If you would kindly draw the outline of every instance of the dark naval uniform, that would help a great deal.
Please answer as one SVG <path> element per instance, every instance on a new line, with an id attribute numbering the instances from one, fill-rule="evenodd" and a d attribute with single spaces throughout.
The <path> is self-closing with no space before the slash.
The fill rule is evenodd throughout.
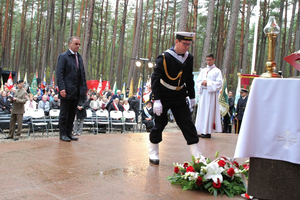
<path id="1" fill-rule="evenodd" d="M 243 99 L 242 97 L 238 100 L 236 113 L 237 123 L 236 129 L 236 133 L 239 133 L 240 131 L 240 129 L 242 122 L 243 117 L 247 102 L 248 98 L 248 96 L 247 96 Z"/>
<path id="2" fill-rule="evenodd" d="M 155 123 L 150 133 L 150 139 L 151 143 L 157 144 L 162 141 L 162 132 L 167 124 L 168 122 L 167 112 L 170 108 L 176 120 L 176 121 L 182 132 L 186 140 L 188 145 L 198 143 L 199 139 L 194 125 L 192 121 L 190 111 L 185 99 L 188 95 L 191 100 L 195 98 L 194 82 L 193 77 L 193 56 L 187 52 L 184 55 L 180 56 L 176 54 L 172 47 L 161 55 L 157 57 L 154 71 L 151 78 L 152 100 L 160 100 L 162 104 L 163 108 L 162 114 L 159 116 L 155 115 L 154 119 Z"/>

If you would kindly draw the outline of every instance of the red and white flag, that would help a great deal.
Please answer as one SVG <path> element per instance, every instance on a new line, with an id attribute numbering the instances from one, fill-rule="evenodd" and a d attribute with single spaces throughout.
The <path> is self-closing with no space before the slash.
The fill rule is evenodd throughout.
<path id="1" fill-rule="evenodd" d="M 5 82 L 6 87 L 10 90 L 13 88 L 13 82 L 11 72 L 8 79 L 6 84 Z"/>
<path id="2" fill-rule="evenodd" d="M 99 84 L 98 83 L 97 93 L 101 93 L 100 92 L 102 89 L 102 77 L 100 77 Z"/>

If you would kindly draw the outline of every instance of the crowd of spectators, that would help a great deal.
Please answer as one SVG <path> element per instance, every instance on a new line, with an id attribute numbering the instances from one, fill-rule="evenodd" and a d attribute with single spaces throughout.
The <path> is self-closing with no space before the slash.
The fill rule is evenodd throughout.
<path id="1" fill-rule="evenodd" d="M 117 90 L 115 94 L 108 88 L 105 88 L 100 94 L 95 90 L 90 89 L 87 93 L 87 99 L 84 101 L 79 101 L 76 112 L 76 116 L 74 126 L 74 135 L 80 135 L 82 131 L 82 125 L 83 121 L 86 116 L 86 110 L 88 109 L 95 113 L 98 110 L 106 110 L 109 112 L 113 110 L 126 111 L 134 111 L 136 116 L 136 122 L 138 122 L 140 113 L 142 108 L 140 104 L 140 100 L 135 93 L 129 99 L 128 97 L 129 89 L 127 89 L 125 94 L 122 94 L 121 90 Z M 54 87 L 50 86 L 46 86 L 43 90 L 39 86 L 35 95 L 31 94 L 29 88 L 24 88 L 28 93 L 28 100 L 24 107 L 26 112 L 27 111 L 38 109 L 42 109 L 47 117 L 51 109 L 60 109 L 60 100 L 58 97 L 58 90 Z M 0 91 L 0 113 L 10 114 L 13 104 L 10 100 L 14 95 L 14 92 L 17 86 L 14 86 L 13 89 L 9 90 Z"/>

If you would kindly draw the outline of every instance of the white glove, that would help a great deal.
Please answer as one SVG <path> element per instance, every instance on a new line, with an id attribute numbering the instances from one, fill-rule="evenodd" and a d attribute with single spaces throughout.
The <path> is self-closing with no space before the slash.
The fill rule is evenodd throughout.
<path id="1" fill-rule="evenodd" d="M 163 108 L 163 107 L 160 100 L 154 100 L 153 110 L 154 114 L 157 114 L 155 115 L 160 116 L 162 112 Z"/>
<path id="2" fill-rule="evenodd" d="M 195 105 L 195 99 L 190 99 L 190 106 L 193 108 Z"/>

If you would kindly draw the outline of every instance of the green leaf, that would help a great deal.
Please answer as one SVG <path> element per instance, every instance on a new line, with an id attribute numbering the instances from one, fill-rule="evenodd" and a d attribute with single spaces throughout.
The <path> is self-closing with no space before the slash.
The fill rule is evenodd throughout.
<path id="1" fill-rule="evenodd" d="M 218 194 L 218 193 L 217 189 L 214 188 L 213 194 L 216 198 Z"/>
<path id="2" fill-rule="evenodd" d="M 222 187 L 223 191 L 224 190 L 228 197 L 232 198 L 234 195 L 228 191 L 227 191 L 225 187 Z"/>
<path id="3" fill-rule="evenodd" d="M 215 158 L 218 158 L 219 154 L 219 152 L 218 150 L 215 154 Z"/>
<path id="4" fill-rule="evenodd" d="M 208 188 L 212 186 L 212 182 L 211 181 L 209 182 L 208 183 L 204 185 L 204 188 L 208 189 Z"/>

